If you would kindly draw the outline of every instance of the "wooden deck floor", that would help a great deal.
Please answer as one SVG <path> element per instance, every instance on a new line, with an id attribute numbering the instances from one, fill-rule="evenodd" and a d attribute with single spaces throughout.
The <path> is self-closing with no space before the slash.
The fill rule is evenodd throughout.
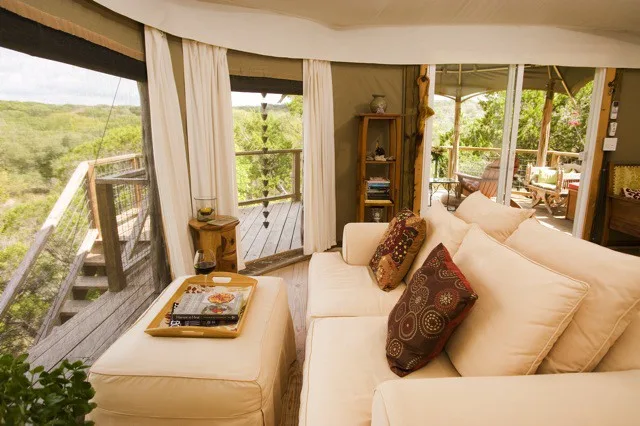
<path id="1" fill-rule="evenodd" d="M 282 202 L 270 203 L 267 209 L 270 213 L 268 218 L 269 224 L 268 229 L 263 226 L 264 217 L 262 204 L 244 207 L 240 207 L 240 230 L 241 236 L 240 251 L 245 261 L 249 261 L 302 247 L 301 231 L 302 225 L 302 202 L 286 201 Z"/>

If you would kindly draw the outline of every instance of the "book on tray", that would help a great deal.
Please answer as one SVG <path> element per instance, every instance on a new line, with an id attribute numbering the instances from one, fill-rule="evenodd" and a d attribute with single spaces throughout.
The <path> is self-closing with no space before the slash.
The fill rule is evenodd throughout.
<path id="1" fill-rule="evenodd" d="M 212 291 L 196 292 L 189 293 L 185 292 L 178 302 L 174 302 L 170 316 L 170 326 L 217 326 L 238 322 L 243 306 L 243 293 L 239 291 L 220 291 L 215 287 L 210 287 Z"/>

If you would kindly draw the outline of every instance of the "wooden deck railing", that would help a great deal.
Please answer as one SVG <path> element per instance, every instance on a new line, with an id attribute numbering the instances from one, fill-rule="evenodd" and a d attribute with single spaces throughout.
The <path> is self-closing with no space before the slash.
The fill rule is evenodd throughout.
<path id="1" fill-rule="evenodd" d="M 550 162 L 548 164 L 552 167 L 558 166 L 560 158 L 579 158 L 579 153 L 558 151 L 551 150 L 546 153 L 551 156 Z M 495 152 L 500 153 L 502 149 L 495 147 L 482 147 L 460 146 L 458 151 L 487 152 Z M 451 154 L 452 146 L 443 146 L 441 147 L 447 150 L 449 163 L 448 164 L 448 173 L 450 177 L 453 177 L 453 159 Z M 516 149 L 516 154 L 533 154 L 537 155 L 538 151 L 537 149 Z"/>
<path id="2" fill-rule="evenodd" d="M 140 162 L 142 154 L 128 154 L 119 156 L 89 161 L 81 162 L 76 168 L 57 201 L 47 217 L 39 231 L 35 234 L 34 240 L 18 267 L 14 272 L 6 287 L 0 296 L 0 320 L 4 317 L 19 291 L 28 278 L 30 272 L 63 218 L 68 213 L 77 193 L 82 190 L 86 191 L 86 199 L 89 209 L 88 222 L 93 229 L 100 229 L 99 207 L 97 203 L 95 182 L 97 174 L 96 168 L 103 167 L 120 166 L 124 163 L 126 167 L 133 167 Z"/>
<path id="3" fill-rule="evenodd" d="M 238 205 L 243 206 L 260 203 L 264 201 L 273 201 L 291 198 L 294 201 L 299 201 L 301 198 L 301 185 L 302 149 L 278 149 L 280 150 L 256 151 L 243 151 L 234 153 L 237 156 L 253 156 L 276 155 L 292 155 L 292 166 L 291 170 L 292 184 L 292 192 L 290 193 L 247 200 L 239 201 Z"/>

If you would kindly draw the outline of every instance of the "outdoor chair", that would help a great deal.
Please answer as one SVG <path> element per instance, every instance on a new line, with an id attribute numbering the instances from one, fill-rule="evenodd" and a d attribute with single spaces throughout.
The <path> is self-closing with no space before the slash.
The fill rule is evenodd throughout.
<path id="1" fill-rule="evenodd" d="M 489 198 L 495 197 L 497 193 L 499 174 L 500 176 L 500 159 L 498 158 L 487 165 L 480 177 L 458 172 L 456 172 L 459 184 L 456 190 L 456 195 L 458 199 L 463 196 L 467 196 L 479 190 L 484 195 Z M 516 157 L 514 165 L 514 174 L 518 170 L 519 164 L 518 158 Z"/>
<path id="2" fill-rule="evenodd" d="M 553 215 L 555 209 L 566 207 L 568 191 L 568 184 L 580 181 L 580 174 L 581 166 L 576 164 L 566 164 L 555 167 L 542 167 L 529 165 L 528 163 L 525 176 L 525 186 L 530 193 L 532 200 L 532 208 L 544 201 L 548 212 Z"/>

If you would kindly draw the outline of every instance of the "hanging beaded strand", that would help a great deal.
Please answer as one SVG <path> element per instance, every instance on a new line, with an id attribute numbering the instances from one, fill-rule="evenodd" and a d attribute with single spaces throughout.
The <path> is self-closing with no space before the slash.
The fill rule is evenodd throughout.
<path id="1" fill-rule="evenodd" d="M 268 116 L 266 99 L 267 93 L 262 93 L 263 102 L 261 104 L 262 131 L 263 153 L 267 153 L 269 149 L 267 145 L 268 141 L 268 136 L 267 132 L 268 126 L 266 121 Z M 269 184 L 269 180 L 268 175 L 270 171 L 269 162 L 266 155 L 261 156 L 262 176 L 263 190 L 262 192 L 264 197 L 267 198 L 269 194 L 268 186 Z M 267 209 L 269 204 L 269 200 L 265 200 L 262 202 L 263 206 L 263 215 L 264 217 L 263 226 L 268 229 L 269 223 L 268 219 L 269 213 Z"/>

